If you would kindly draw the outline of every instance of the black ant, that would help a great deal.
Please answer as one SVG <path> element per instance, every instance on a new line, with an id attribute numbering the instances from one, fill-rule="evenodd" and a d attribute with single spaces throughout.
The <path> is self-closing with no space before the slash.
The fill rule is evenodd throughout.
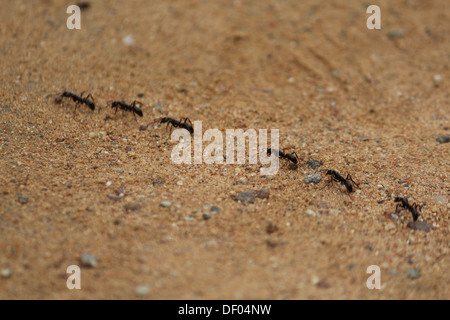
<path id="1" fill-rule="evenodd" d="M 143 113 L 142 110 L 135 104 L 142 105 L 142 103 L 135 101 L 129 105 L 127 104 L 123 101 L 114 101 L 111 106 L 112 108 L 116 108 L 115 115 L 120 107 L 121 110 L 132 112 L 136 120 L 136 114 L 141 117 L 143 117 Z"/>
<path id="2" fill-rule="evenodd" d="M 290 161 L 294 164 L 297 165 L 299 161 L 298 155 L 295 152 L 288 154 L 284 152 L 274 149 L 267 149 L 267 154 L 270 155 L 273 153 L 274 155 L 279 157 L 281 159 L 286 159 Z"/>
<path id="3" fill-rule="evenodd" d="M 333 181 L 338 182 L 346 187 L 347 190 L 350 194 L 353 190 L 353 188 L 352 181 L 358 188 L 359 186 L 352 178 L 350 174 L 348 174 L 346 178 L 345 178 L 338 173 L 337 171 L 333 170 L 326 170 L 326 175 L 330 175 L 331 178 L 327 185 Z"/>
<path id="4" fill-rule="evenodd" d="M 189 118 L 180 119 L 180 121 L 178 121 L 172 118 L 166 117 L 165 117 L 160 120 L 160 123 L 167 123 L 167 126 L 171 125 L 175 128 L 182 128 L 187 130 L 191 135 L 194 133 L 194 129 L 193 128 L 192 123 Z M 172 128 L 171 127 L 171 132 L 172 130 Z"/>
<path id="5" fill-rule="evenodd" d="M 396 213 L 400 212 L 399 211 L 399 208 L 402 208 L 407 210 L 411 212 L 413 217 L 414 222 L 417 221 L 418 218 L 420 214 L 419 211 L 421 211 L 422 206 L 415 203 L 414 202 L 411 206 L 406 198 L 399 197 L 397 196 L 394 200 L 394 202 L 399 202 L 396 207 Z"/>
<path id="6" fill-rule="evenodd" d="M 76 103 L 75 112 L 79 104 L 86 104 L 91 110 L 95 110 L 95 101 L 92 95 L 90 94 L 89 94 L 85 97 L 83 97 L 84 92 L 82 92 L 80 96 L 77 95 L 67 91 L 65 91 L 59 96 L 63 97 L 67 97 L 72 99 Z M 90 97 L 93 100 L 89 100 Z"/>

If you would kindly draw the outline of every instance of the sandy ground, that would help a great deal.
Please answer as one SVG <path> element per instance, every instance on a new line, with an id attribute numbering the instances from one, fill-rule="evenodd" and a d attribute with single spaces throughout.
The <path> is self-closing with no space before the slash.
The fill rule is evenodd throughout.
<path id="1" fill-rule="evenodd" d="M 66 8 L 72 1 L 2 1 L 0 16 L 0 116 L 0 299 L 135 299 L 138 286 L 148 289 L 147 299 L 449 299 L 449 144 L 436 142 L 438 136 L 449 135 L 450 97 L 450 4 L 446 1 L 376 1 L 382 13 L 382 30 L 367 30 L 367 3 L 359 1 L 202 1 L 198 0 L 150 1 L 91 1 L 91 7 L 82 11 L 82 30 L 68 30 Z M 203 121 L 203 131 L 209 128 L 280 129 L 280 146 L 302 157 L 298 170 L 289 170 L 285 161 L 277 175 L 270 178 L 259 175 L 260 165 L 176 165 L 169 158 L 174 145 L 167 141 L 168 129 L 153 127 L 141 132 L 139 127 L 163 116 Z M 341 185 L 307 184 L 304 176 L 332 168 L 344 174 L 350 173 L 361 186 L 349 197 Z M 425 203 L 420 220 L 435 226 L 431 232 L 409 230 L 411 215 L 404 210 L 394 217 L 396 195 L 408 197 L 411 202 Z M 74 112 L 74 103 L 67 99 L 58 105 L 53 96 L 64 91 L 93 93 L 98 108 L 93 112 L 83 105 Z M 132 114 L 116 113 L 106 103 L 116 100 L 144 102 L 144 116 L 136 122 Z M 254 204 L 246 205 L 233 200 L 239 192 L 270 188 L 270 199 L 256 199 Z M 66 289 L 66 268 L 70 265 L 81 265 L 81 290 Z M 368 290 L 366 268 L 372 264 L 381 267 L 381 290 Z M 98 263 L 95 268 L 82 267 L 80 257 L 87 253 L 95 255 Z M 324 164 L 315 171 L 304 163 L 308 160 L 320 160 Z M 171 201 L 170 209 L 159 206 L 161 201 Z M 122 41 L 126 36 L 135 42 L 129 46 Z M 221 212 L 214 214 L 209 206 L 217 206 Z"/>

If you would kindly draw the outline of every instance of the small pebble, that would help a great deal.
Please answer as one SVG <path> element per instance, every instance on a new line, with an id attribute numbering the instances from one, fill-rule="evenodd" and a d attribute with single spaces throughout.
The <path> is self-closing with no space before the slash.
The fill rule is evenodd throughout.
<path id="1" fill-rule="evenodd" d="M 97 265 L 97 261 L 95 256 L 91 254 L 83 254 L 81 257 L 81 264 L 86 267 L 93 268 L 95 268 Z"/>
<path id="2" fill-rule="evenodd" d="M 270 238 L 266 240 L 266 243 L 269 247 L 274 248 L 279 245 L 278 241 L 277 241 L 274 239 Z"/>
<path id="3" fill-rule="evenodd" d="M 266 228 L 266 232 L 269 234 L 271 234 L 276 232 L 280 229 L 275 225 L 274 225 L 271 223 L 269 223 Z"/>
<path id="4" fill-rule="evenodd" d="M 213 214 L 217 214 L 220 213 L 220 209 L 216 206 L 212 206 L 211 209 L 210 209 Z"/>
<path id="5" fill-rule="evenodd" d="M 438 136 L 436 139 L 437 142 L 441 143 L 441 144 L 450 142 L 450 136 Z"/>
<path id="6" fill-rule="evenodd" d="M 256 197 L 262 199 L 268 199 L 270 194 L 270 190 L 267 188 L 263 188 L 263 189 L 256 191 Z"/>
<path id="7" fill-rule="evenodd" d="M 141 209 L 141 207 L 140 203 L 136 202 L 131 202 L 133 203 L 127 203 L 124 207 L 125 211 L 137 211 Z"/>
<path id="8" fill-rule="evenodd" d="M 407 269 L 406 272 L 407 277 L 411 279 L 416 279 L 420 277 L 420 272 L 415 269 L 411 268 L 412 269 Z"/>
<path id="9" fill-rule="evenodd" d="M 442 76 L 440 75 L 434 75 L 433 78 L 433 80 L 435 87 L 439 87 L 439 86 L 442 81 Z"/>
<path id="10" fill-rule="evenodd" d="M 428 232 L 428 231 L 433 230 L 433 226 L 424 222 L 417 221 L 415 222 L 409 222 L 406 226 L 414 230 L 420 230 Z"/>
<path id="11" fill-rule="evenodd" d="M 399 30 L 393 30 L 388 33 L 388 37 L 391 39 L 395 39 L 402 38 L 404 35 L 404 31 L 401 29 L 397 29 Z"/>
<path id="12" fill-rule="evenodd" d="M 166 208 L 170 208 L 172 205 L 173 204 L 169 201 L 161 201 L 160 204 L 161 207 Z"/>
<path id="13" fill-rule="evenodd" d="M 148 129 L 146 128 L 149 127 L 145 125 L 141 125 L 139 128 L 140 131 L 144 131 Z"/>
<path id="14" fill-rule="evenodd" d="M 136 288 L 135 291 L 136 296 L 143 298 L 147 296 L 150 292 L 150 287 L 146 285 L 141 285 Z"/>
<path id="15" fill-rule="evenodd" d="M 156 108 L 163 108 L 163 104 L 159 102 L 157 102 L 153 104 L 153 107 Z"/>
<path id="16" fill-rule="evenodd" d="M 210 215 L 206 213 L 202 215 L 202 217 L 204 220 L 208 220 L 211 219 L 211 215 Z"/>
<path id="17" fill-rule="evenodd" d="M 12 274 L 12 271 L 9 269 L 5 269 L 1 270 L 1 276 L 4 278 L 10 278 Z"/>
<path id="18" fill-rule="evenodd" d="M 317 160 L 309 160 L 308 162 L 307 160 L 307 164 L 311 169 L 315 170 L 321 166 L 321 162 Z"/>
<path id="19" fill-rule="evenodd" d="M 312 174 L 310 175 L 309 175 L 304 178 L 304 182 L 308 184 L 312 183 L 316 184 L 320 182 L 322 180 L 322 176 L 319 174 Z"/>
<path id="20" fill-rule="evenodd" d="M 164 181 L 157 179 L 153 181 L 152 184 L 153 186 L 157 186 L 165 184 L 164 183 Z"/>
<path id="21" fill-rule="evenodd" d="M 29 198 L 24 197 L 20 195 L 18 196 L 18 200 L 21 204 L 25 204 L 29 202 Z"/>
<path id="22" fill-rule="evenodd" d="M 239 193 L 235 199 L 237 201 L 239 201 L 245 204 L 253 204 L 255 201 L 255 192 L 253 191 L 246 191 L 248 192 L 243 192 Z"/>
<path id="23" fill-rule="evenodd" d="M 312 210 L 308 209 L 306 212 L 306 214 L 312 216 L 316 216 L 316 212 L 315 212 Z"/>
<path id="24" fill-rule="evenodd" d="M 131 45 L 135 44 L 135 41 L 133 37 L 134 36 L 128 35 L 122 39 L 122 42 L 126 45 Z"/>

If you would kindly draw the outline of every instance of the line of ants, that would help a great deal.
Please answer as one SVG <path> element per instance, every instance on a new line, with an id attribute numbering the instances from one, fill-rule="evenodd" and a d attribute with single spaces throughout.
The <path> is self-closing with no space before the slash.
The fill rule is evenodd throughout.
<path id="1" fill-rule="evenodd" d="M 322 189 L 324 188 L 333 182 L 337 182 L 345 187 L 349 195 L 354 191 L 354 185 L 359 189 L 359 183 L 358 185 L 348 173 L 345 178 L 340 173 L 334 170 L 327 169 L 321 171 L 331 178 Z M 141 130 L 146 130 L 150 124 L 158 122 L 161 124 L 167 123 L 167 127 L 170 127 L 171 132 L 175 128 L 179 128 L 187 130 L 192 136 L 194 133 L 194 129 L 191 121 L 188 117 L 178 120 L 168 117 L 164 117 L 156 121 L 151 122 L 146 126 L 141 126 Z M 84 91 L 79 95 L 74 94 L 65 90 L 62 94 L 56 96 L 55 101 L 59 102 L 64 97 L 72 99 L 75 103 L 75 111 L 78 106 L 83 104 L 87 106 L 93 111 L 95 110 L 95 102 L 94 97 L 90 94 L 84 97 Z M 396 206 L 396 213 L 402 210 L 408 210 L 412 215 L 414 223 L 418 220 L 422 207 L 422 206 L 415 203 L 410 204 L 407 198 L 397 196 L 394 200 L 395 203 L 399 203 Z M 137 121 L 136 115 L 143 118 L 143 112 L 141 108 L 144 105 L 140 102 L 134 101 L 130 104 L 128 104 L 123 101 L 113 101 L 110 106 L 116 109 L 115 114 L 119 110 L 131 112 Z M 295 152 L 290 153 L 270 148 L 267 151 L 267 155 L 273 155 L 279 157 L 280 159 L 287 160 L 293 164 L 296 168 L 300 160 L 298 156 Z"/>

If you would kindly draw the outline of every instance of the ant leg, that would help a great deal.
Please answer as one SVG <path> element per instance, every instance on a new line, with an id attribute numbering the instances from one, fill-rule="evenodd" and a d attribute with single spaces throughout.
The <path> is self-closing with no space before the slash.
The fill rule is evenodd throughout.
<path id="1" fill-rule="evenodd" d="M 326 185 L 319 190 L 322 190 L 326 187 L 332 182 L 333 182 L 333 179 L 330 178 L 326 184 L 324 184 Z"/>
<path id="2" fill-rule="evenodd" d="M 185 120 L 185 124 L 188 120 L 189 122 L 189 123 L 192 127 L 193 125 L 190 119 L 186 117 Z"/>
<path id="3" fill-rule="evenodd" d="M 169 135 L 168 136 L 166 141 L 169 141 L 167 140 L 171 139 L 171 135 L 173 130 L 173 127 L 170 127 Z"/>
<path id="4" fill-rule="evenodd" d="M 352 178 L 350 174 L 348 174 L 346 179 L 352 181 L 359 189 L 359 184 L 356 183 Z"/>
<path id="5" fill-rule="evenodd" d="M 413 203 L 412 207 L 419 211 L 420 213 L 422 210 L 423 206 L 416 203 Z"/>
<path id="6" fill-rule="evenodd" d="M 90 94 L 88 94 L 88 97 L 87 95 L 85 99 L 91 98 L 95 105 L 96 103 L 94 97 Z"/>

